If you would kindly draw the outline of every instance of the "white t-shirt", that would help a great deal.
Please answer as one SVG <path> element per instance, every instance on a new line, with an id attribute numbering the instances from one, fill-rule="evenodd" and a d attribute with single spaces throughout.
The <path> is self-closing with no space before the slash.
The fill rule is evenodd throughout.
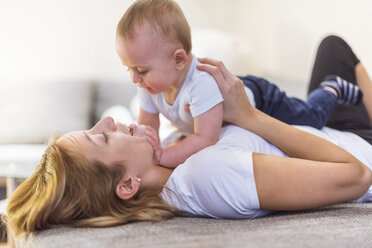
<path id="1" fill-rule="evenodd" d="M 260 210 L 256 187 L 254 177 L 252 158 L 252 152 L 262 153 L 279 156 L 287 156 L 283 152 L 262 138 L 253 133 L 235 126 L 230 125 L 222 128 L 219 140 L 216 145 L 208 147 L 193 155 L 182 164 L 176 168 L 165 185 L 165 186 L 160 196 L 169 204 L 176 207 L 183 212 L 187 216 L 204 216 L 216 218 L 253 218 L 269 214 L 271 211 Z M 362 161 L 370 168 L 372 167 L 372 146 L 355 134 L 335 130 L 325 127 L 322 131 L 309 127 L 300 126 L 304 130 L 326 138 L 344 148 Z M 372 188 L 371 186 L 368 196 L 372 202 Z M 367 201 L 366 196 L 361 201 Z"/>
<path id="2" fill-rule="evenodd" d="M 189 134 L 194 133 L 194 118 L 206 112 L 223 101 L 223 99 L 217 84 L 212 76 L 208 73 L 197 69 L 196 65 L 201 63 L 197 62 L 195 55 L 193 59 L 185 80 L 179 92 L 173 105 L 168 104 L 164 96 L 163 92 L 156 94 L 150 94 L 144 88 L 139 88 L 140 106 L 142 110 L 151 113 L 161 113 L 177 127 L 179 131 L 185 134 Z M 255 106 L 254 96 L 250 89 L 246 88 L 247 94 L 253 106 Z M 184 110 L 184 105 L 190 105 L 190 113 Z"/>

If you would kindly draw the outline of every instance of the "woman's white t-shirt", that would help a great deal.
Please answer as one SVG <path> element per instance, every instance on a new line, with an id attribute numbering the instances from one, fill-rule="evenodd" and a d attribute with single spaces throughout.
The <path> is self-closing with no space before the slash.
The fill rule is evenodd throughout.
<path id="1" fill-rule="evenodd" d="M 216 218 L 253 218 L 269 214 L 271 211 L 261 210 L 258 198 L 254 176 L 252 157 L 252 152 L 261 153 L 279 156 L 287 156 L 283 152 L 259 136 L 251 132 L 232 125 L 222 127 L 219 141 L 214 145 L 206 148 L 193 155 L 182 164 L 177 167 L 168 180 L 160 196 L 169 204 L 179 209 L 187 216 L 204 216 Z M 372 146 L 355 134 L 343 132 L 328 128 L 323 128 L 322 131 L 310 127 L 300 126 L 296 127 L 325 138 L 342 147 L 358 158 L 371 169 L 372 161 Z M 368 197 L 371 198 L 372 192 L 372 186 L 367 194 L 358 201 L 366 201 Z"/>

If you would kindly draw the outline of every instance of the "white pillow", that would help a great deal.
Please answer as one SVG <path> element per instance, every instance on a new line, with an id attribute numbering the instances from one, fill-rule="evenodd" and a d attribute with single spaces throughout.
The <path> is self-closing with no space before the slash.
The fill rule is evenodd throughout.
<path id="1" fill-rule="evenodd" d="M 84 129 L 88 128 L 91 97 L 91 85 L 86 82 L 68 81 L 70 82 L 1 82 L 0 87 L 0 144 L 19 143 L 43 143 L 48 140 L 49 136 L 61 134 L 71 131 Z"/>

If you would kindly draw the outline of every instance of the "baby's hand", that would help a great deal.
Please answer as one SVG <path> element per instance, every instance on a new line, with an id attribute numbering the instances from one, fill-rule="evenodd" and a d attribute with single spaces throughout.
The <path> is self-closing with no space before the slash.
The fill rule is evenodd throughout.
<path id="1" fill-rule="evenodd" d="M 154 150 L 154 159 L 157 165 L 158 164 L 159 164 L 163 150 L 161 147 L 158 134 L 157 132 L 154 128 L 150 126 L 146 126 L 146 131 L 145 133 L 147 137 L 147 139 L 152 146 Z"/>

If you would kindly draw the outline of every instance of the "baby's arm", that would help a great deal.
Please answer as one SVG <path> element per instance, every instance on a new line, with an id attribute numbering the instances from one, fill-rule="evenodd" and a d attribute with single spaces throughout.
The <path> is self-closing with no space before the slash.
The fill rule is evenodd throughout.
<path id="1" fill-rule="evenodd" d="M 153 127 L 158 134 L 159 126 L 160 126 L 159 113 L 153 114 L 154 113 L 150 113 L 141 109 L 140 110 L 138 118 L 138 124 L 143 125 L 147 125 Z"/>
<path id="2" fill-rule="evenodd" d="M 185 161 L 188 157 L 206 147 L 215 144 L 218 140 L 222 124 L 223 116 L 223 110 L 222 103 L 220 103 L 215 106 L 206 112 L 194 118 L 194 133 L 188 136 L 184 139 L 175 145 L 166 148 L 161 150 L 158 139 L 157 134 L 155 131 L 148 130 L 147 134 L 149 137 L 149 141 L 154 148 L 155 152 L 155 159 L 157 163 L 163 166 L 170 168 L 174 168 Z"/>

